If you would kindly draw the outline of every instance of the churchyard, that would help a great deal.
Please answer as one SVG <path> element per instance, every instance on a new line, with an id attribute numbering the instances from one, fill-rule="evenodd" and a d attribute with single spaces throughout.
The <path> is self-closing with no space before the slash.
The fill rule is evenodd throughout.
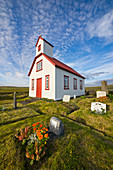
<path id="1" fill-rule="evenodd" d="M 24 89 L 20 88 L 16 89 L 8 88 L 5 89 L 1 88 L 0 91 L 0 159 L 0 170 L 8 169 L 20 170 L 43 169 L 113 169 L 113 98 L 112 93 L 109 97 L 97 98 L 91 95 L 78 97 L 70 100 L 70 102 L 55 101 L 45 99 L 32 101 L 32 98 L 28 97 L 28 89 Z M 48 139 L 47 144 L 47 149 L 45 155 L 38 161 L 34 161 L 33 165 L 30 164 L 30 159 L 26 157 L 25 145 L 21 145 L 22 141 L 15 137 L 15 133 L 19 131 L 17 130 L 24 129 L 28 126 L 31 127 L 38 122 L 45 128 L 49 128 L 50 120 L 53 117 L 57 117 L 63 123 L 64 127 L 64 133 L 60 136 L 53 136 Z M 91 102 L 100 102 L 106 104 L 107 108 L 106 113 L 102 112 L 102 114 L 91 111 Z M 17 109 L 13 109 L 13 92 L 16 91 L 17 101 Z"/>

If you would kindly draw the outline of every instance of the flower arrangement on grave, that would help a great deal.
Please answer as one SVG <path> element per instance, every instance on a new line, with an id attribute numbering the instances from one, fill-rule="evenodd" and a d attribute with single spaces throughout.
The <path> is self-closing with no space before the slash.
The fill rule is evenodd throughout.
<path id="1" fill-rule="evenodd" d="M 96 102 L 106 103 L 110 103 L 111 101 L 109 97 L 105 96 L 97 98 L 96 97 Z"/>
<path id="2" fill-rule="evenodd" d="M 34 124 L 33 124 L 31 128 L 29 126 L 25 127 L 24 131 L 22 128 L 18 133 L 15 134 L 16 138 L 20 139 L 18 140 L 23 142 L 21 143 L 26 146 L 25 151 L 26 149 L 26 157 L 30 159 L 31 159 L 30 165 L 31 163 L 31 166 L 34 162 L 35 161 L 39 161 L 41 157 L 42 158 L 45 154 L 47 149 L 46 144 L 49 137 L 48 134 L 48 129 L 44 127 L 43 126 L 43 125 L 38 122 Z"/>

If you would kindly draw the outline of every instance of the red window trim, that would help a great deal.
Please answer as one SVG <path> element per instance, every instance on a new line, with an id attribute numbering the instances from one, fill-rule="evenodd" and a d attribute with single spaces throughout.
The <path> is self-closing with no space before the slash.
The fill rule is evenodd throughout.
<path id="1" fill-rule="evenodd" d="M 80 83 L 80 90 L 83 90 L 83 81 L 81 79 L 80 82 L 82 82 Z M 82 84 L 81 83 L 82 83 Z"/>
<path id="2" fill-rule="evenodd" d="M 64 75 L 64 90 L 69 90 L 69 80 L 69 76 Z M 67 77 L 68 79 L 68 88 L 65 88 L 65 77 Z"/>
<path id="3" fill-rule="evenodd" d="M 36 72 L 43 70 L 43 60 L 41 60 L 37 62 L 36 65 Z M 37 64 L 40 62 L 42 62 L 42 68 L 39 70 L 37 70 Z"/>
<path id="4" fill-rule="evenodd" d="M 33 82 L 34 84 L 34 79 L 32 79 L 31 84 L 31 90 L 34 90 L 34 85 Z"/>
<path id="5" fill-rule="evenodd" d="M 38 47 L 38 53 L 41 49 L 41 43 Z"/>
<path id="6" fill-rule="evenodd" d="M 49 81 L 50 75 L 46 75 L 45 78 L 45 90 L 50 90 L 49 82 L 50 80 Z M 48 88 L 46 88 L 46 77 L 48 77 Z"/>
<path id="7" fill-rule="evenodd" d="M 73 89 L 76 90 L 77 90 L 77 79 L 75 78 L 73 78 Z M 74 88 L 74 80 L 76 80 L 76 88 Z"/>

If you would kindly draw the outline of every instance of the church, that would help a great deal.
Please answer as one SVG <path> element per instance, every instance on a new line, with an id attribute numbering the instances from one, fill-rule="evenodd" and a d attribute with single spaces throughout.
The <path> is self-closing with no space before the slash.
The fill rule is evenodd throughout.
<path id="1" fill-rule="evenodd" d="M 69 95 L 72 97 L 74 97 L 74 95 L 79 96 L 80 96 L 85 94 L 84 81 L 85 77 L 84 77 L 76 71 L 70 67 L 53 57 L 53 47 L 55 47 L 51 44 L 41 36 L 40 35 L 35 46 L 36 48 L 36 57 L 35 57 L 28 74 L 29 78 L 29 96 L 33 97 L 44 98 L 52 99 L 56 101 L 57 100 L 62 100 L 64 95 Z"/>

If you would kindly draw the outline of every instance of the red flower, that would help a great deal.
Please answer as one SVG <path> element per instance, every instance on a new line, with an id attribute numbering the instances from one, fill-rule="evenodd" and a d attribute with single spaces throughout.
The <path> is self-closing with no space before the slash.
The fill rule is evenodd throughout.
<path id="1" fill-rule="evenodd" d="M 37 138 L 39 138 L 39 140 L 43 139 L 43 135 L 41 135 Z"/>
<path id="2" fill-rule="evenodd" d="M 39 126 L 42 127 L 42 124 Z"/>
<path id="3" fill-rule="evenodd" d="M 23 138 L 22 136 L 19 136 L 19 139 L 20 141 L 24 139 Z"/>
<path id="4" fill-rule="evenodd" d="M 48 133 L 43 136 L 46 138 L 48 138 Z"/>
<path id="5" fill-rule="evenodd" d="M 34 126 L 36 126 L 36 124 L 31 125 Z"/>
<path id="6" fill-rule="evenodd" d="M 34 154 L 31 154 L 31 159 L 34 159 Z"/>
<path id="7" fill-rule="evenodd" d="M 36 130 L 36 128 L 33 129 Z"/>

